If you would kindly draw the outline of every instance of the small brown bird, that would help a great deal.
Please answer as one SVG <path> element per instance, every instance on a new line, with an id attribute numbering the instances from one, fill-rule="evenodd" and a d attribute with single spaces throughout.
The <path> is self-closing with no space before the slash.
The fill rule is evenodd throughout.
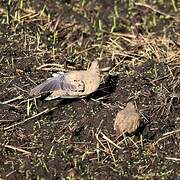
<path id="1" fill-rule="evenodd" d="M 119 135 L 122 135 L 124 133 L 131 133 L 133 132 L 138 128 L 140 121 L 139 122 L 140 117 L 135 108 L 134 104 L 132 102 L 128 102 L 130 103 L 127 103 L 127 105 L 123 110 L 119 111 L 115 119 L 114 125 L 114 129 L 118 132 Z"/>
<path id="2" fill-rule="evenodd" d="M 30 96 L 38 96 L 48 92 L 52 93 L 44 100 L 51 100 L 59 97 L 64 98 L 72 98 L 83 97 L 88 95 L 96 91 L 98 88 L 100 84 L 101 79 L 100 78 L 100 72 L 99 65 L 97 60 L 95 60 L 87 70 L 76 71 L 72 71 L 65 73 L 54 74 L 52 78 L 47 79 L 46 81 L 32 89 L 30 92 Z"/>

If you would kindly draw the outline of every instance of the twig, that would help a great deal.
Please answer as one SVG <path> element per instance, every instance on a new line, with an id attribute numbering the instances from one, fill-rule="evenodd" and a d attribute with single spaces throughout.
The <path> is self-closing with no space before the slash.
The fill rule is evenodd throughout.
<path id="1" fill-rule="evenodd" d="M 14 122 L 16 120 L 10 120 L 2 119 L 1 118 L 0 123 L 5 123 Z"/>
<path id="2" fill-rule="evenodd" d="M 131 137 L 128 137 L 129 140 L 135 145 L 137 149 L 139 148 L 137 144 L 135 143 Z"/>
<path id="3" fill-rule="evenodd" d="M 48 68 L 43 68 L 40 70 L 45 71 L 56 71 L 61 72 L 59 71 L 63 72 L 67 72 L 69 71 L 61 68 L 55 67 L 50 67 Z"/>
<path id="4" fill-rule="evenodd" d="M 103 68 L 100 69 L 101 72 L 108 72 L 113 68 L 110 66 L 107 67 Z"/>
<path id="5" fill-rule="evenodd" d="M 5 103 L 0 101 L 0 106 L 1 106 L 8 109 L 13 108 L 18 109 L 19 106 L 12 105 L 8 104 L 3 104 Z"/>
<path id="6" fill-rule="evenodd" d="M 76 55 L 81 54 L 95 48 L 95 46 L 91 46 L 93 47 L 90 47 L 81 51 L 80 51 L 75 54 L 78 54 Z"/>
<path id="7" fill-rule="evenodd" d="M 6 175 L 6 178 L 7 178 L 12 174 L 17 172 L 19 171 L 16 170 L 12 171 Z M 1 178 L 0 180 L 6 180 L 4 179 L 3 179 Z"/>
<path id="8" fill-rule="evenodd" d="M 91 100 L 100 104 L 104 106 L 105 108 L 110 109 L 112 108 L 112 106 L 108 104 L 98 100 L 101 98 L 96 99 L 92 98 L 91 99 Z M 103 98 L 102 97 L 102 99 L 103 99 Z"/>
<path id="9" fill-rule="evenodd" d="M 53 108 L 49 110 L 48 108 L 45 110 L 37 114 L 22 121 L 6 127 L 4 129 L 5 131 L 13 127 L 15 127 L 26 122 L 39 116 L 46 113 L 51 111 L 57 108 L 56 106 L 55 108 Z"/>
<path id="10" fill-rule="evenodd" d="M 63 65 L 53 63 L 51 64 L 44 64 L 36 68 L 38 70 L 45 68 L 55 66 L 53 67 L 58 67 L 59 69 L 60 71 L 60 69 L 64 71 L 68 71 L 63 68 L 65 66 Z M 68 68 L 74 69 L 74 67 L 72 66 L 68 66 Z"/>
<path id="11" fill-rule="evenodd" d="M 163 15 L 167 17 L 169 17 L 175 19 L 177 21 L 178 21 L 180 20 L 175 17 L 171 15 L 165 13 L 159 10 L 158 10 L 147 4 L 141 3 L 135 3 L 136 6 L 141 6 L 151 9 L 153 11 Z"/>
<path id="12" fill-rule="evenodd" d="M 17 106 L 8 104 L 17 100 L 19 100 L 23 98 L 23 96 L 21 95 L 19 96 L 14 98 L 3 102 L 0 101 L 0 106 L 2 106 L 6 108 L 13 108 L 17 109 L 19 107 Z"/>
<path id="13" fill-rule="evenodd" d="M 165 157 L 165 159 L 170 160 L 176 161 L 180 161 L 180 158 L 167 157 Z"/>
<path id="14" fill-rule="evenodd" d="M 175 133 L 180 132 L 180 129 L 176 129 L 178 130 L 171 131 L 163 134 L 163 136 L 165 136 L 170 135 Z"/>
<path id="15" fill-rule="evenodd" d="M 99 162 L 100 158 L 100 154 L 99 156 L 100 150 L 99 151 L 100 146 L 99 148 L 99 142 L 97 142 L 96 146 L 96 150 L 98 162 Z"/>
<path id="16" fill-rule="evenodd" d="M 100 131 L 100 128 L 104 120 L 102 118 L 101 122 L 100 122 L 96 132 L 97 135 Z"/>
<path id="17" fill-rule="evenodd" d="M 17 147 L 15 147 L 11 145 L 5 145 L 7 144 L 3 145 L 3 144 L 1 145 L 7 148 L 12 149 L 16 151 L 16 150 L 23 153 L 30 155 L 31 155 L 31 152 L 27 151 Z"/>
<path id="18" fill-rule="evenodd" d="M 120 146 L 119 146 L 116 144 L 111 140 L 104 134 L 101 132 L 101 133 L 103 137 L 103 139 L 107 140 L 107 141 L 116 147 L 116 148 L 121 149 Z"/>
<path id="19" fill-rule="evenodd" d="M 27 102 L 31 100 L 35 100 L 41 97 L 40 95 L 35 98 L 36 97 L 34 97 L 26 99 L 20 102 L 18 105 L 20 105 Z"/>
<path id="20" fill-rule="evenodd" d="M 156 142 L 152 143 L 154 144 L 154 146 L 160 142 L 162 140 L 167 138 L 171 135 L 175 133 L 180 132 L 180 129 L 177 129 L 177 130 L 169 132 L 163 134 L 163 137 L 159 138 Z"/>
<path id="21" fill-rule="evenodd" d="M 99 131 L 96 135 L 95 133 L 95 136 L 97 140 L 104 149 L 107 149 L 105 145 L 104 147 L 104 144 L 100 141 L 99 136 Z M 100 149 L 100 148 L 99 147 L 99 149 Z"/>
<path id="22" fill-rule="evenodd" d="M 116 164 L 116 161 L 112 150 L 110 146 L 109 141 L 107 141 L 107 146 L 108 144 L 109 151 L 115 164 Z"/>
<path id="23" fill-rule="evenodd" d="M 23 98 L 23 95 L 19 95 L 21 96 L 18 96 L 12 99 L 2 102 L 0 103 L 3 104 L 8 104 L 17 100 L 19 100 Z"/>

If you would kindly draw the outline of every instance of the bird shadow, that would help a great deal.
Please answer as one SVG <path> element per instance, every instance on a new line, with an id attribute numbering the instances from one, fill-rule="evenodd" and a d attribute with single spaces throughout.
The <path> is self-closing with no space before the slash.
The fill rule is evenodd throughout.
<path id="1" fill-rule="evenodd" d="M 117 86 L 117 82 L 119 78 L 118 75 L 110 75 L 105 79 L 105 83 L 101 84 L 98 89 L 98 90 L 88 96 L 83 99 L 88 100 L 89 100 L 93 98 L 94 99 L 102 98 L 103 99 L 103 101 L 107 101 L 109 96 L 114 92 L 115 92 Z M 103 98 L 101 97 L 105 97 Z"/>

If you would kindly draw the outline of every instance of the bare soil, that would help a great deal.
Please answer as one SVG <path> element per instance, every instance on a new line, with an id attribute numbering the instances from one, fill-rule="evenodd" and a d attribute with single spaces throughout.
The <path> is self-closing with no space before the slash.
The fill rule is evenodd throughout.
<path id="1" fill-rule="evenodd" d="M 179 4 L 169 1 L 149 3 L 146 4 L 114 1 L 42 1 L 12 1 L 0 3 L 0 116 L 0 178 L 5 179 L 111 179 L 179 179 L 180 175 L 180 80 L 180 66 L 179 15 Z M 89 63 L 98 58 L 102 72 L 102 82 L 98 91 L 83 99 L 58 99 L 51 101 L 45 101 L 43 96 L 36 99 L 28 96 L 30 89 L 51 76 L 53 72 L 64 71 L 76 69 L 86 69 Z M 115 117 L 118 111 L 124 108 L 129 101 L 133 101 L 137 107 L 141 117 L 141 124 L 135 133 L 118 137 L 113 127 Z M 51 64 L 58 64 L 59 69 Z"/>

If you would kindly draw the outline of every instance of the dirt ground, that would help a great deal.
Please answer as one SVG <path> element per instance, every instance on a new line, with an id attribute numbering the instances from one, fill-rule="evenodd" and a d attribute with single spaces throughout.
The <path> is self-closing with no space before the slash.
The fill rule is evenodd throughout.
<path id="1" fill-rule="evenodd" d="M 56 0 L 51 1 L 31 0 L 26 1 L 20 0 L 0 1 L 0 144 L 0 179 L 28 179 L 156 179 L 180 179 L 180 65 L 180 3 L 175 1 L 133 1 L 94 0 L 90 1 Z M 95 59 L 99 60 L 102 81 L 98 90 L 89 96 L 82 99 L 58 99 L 45 102 L 44 97 L 34 98 L 29 96 L 30 89 L 51 76 L 54 72 L 84 69 Z M 124 108 L 129 101 L 133 101 L 140 115 L 140 125 L 136 132 L 119 137 L 114 129 L 114 119 L 118 111 Z"/>

